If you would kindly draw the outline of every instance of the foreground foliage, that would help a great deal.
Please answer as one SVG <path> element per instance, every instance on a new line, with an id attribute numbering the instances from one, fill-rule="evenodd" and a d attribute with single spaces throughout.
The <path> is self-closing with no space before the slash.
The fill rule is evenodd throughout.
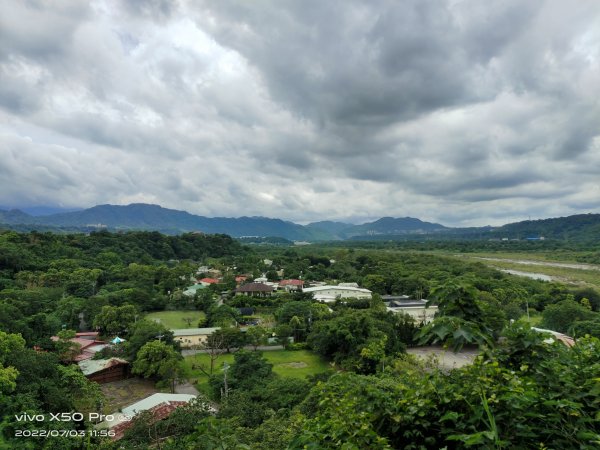
<path id="1" fill-rule="evenodd" d="M 407 449 L 430 448 L 596 448 L 600 445 L 600 363 L 598 359 L 600 341 L 594 338 L 582 338 L 572 350 L 560 343 L 544 344 L 545 335 L 514 327 L 507 331 L 504 343 L 497 349 L 477 358 L 475 364 L 446 373 L 439 371 L 427 371 L 400 365 L 401 371 L 390 368 L 384 373 L 369 376 L 347 373 L 335 374 L 328 382 L 318 384 L 302 406 L 302 431 L 291 443 L 291 448 L 322 448 L 369 449 L 403 448 Z"/>

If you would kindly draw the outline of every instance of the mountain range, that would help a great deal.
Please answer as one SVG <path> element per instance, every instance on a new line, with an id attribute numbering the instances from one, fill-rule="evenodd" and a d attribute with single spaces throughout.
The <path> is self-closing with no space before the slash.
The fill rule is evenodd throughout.
<path id="1" fill-rule="evenodd" d="M 155 205 L 138 203 L 124 206 L 116 205 L 99 205 L 88 209 L 35 216 L 17 209 L 7 210 L 0 209 L 0 224 L 13 228 L 48 230 L 56 227 L 71 231 L 75 230 L 86 231 L 97 229 L 122 230 L 153 230 L 168 234 L 187 232 L 222 233 L 237 237 L 253 236 L 264 237 L 277 237 L 298 241 L 319 241 L 349 239 L 377 239 L 454 238 L 460 237 L 477 239 L 534 238 L 577 239 L 580 235 L 600 237 L 600 214 L 585 214 L 559 218 L 519 222 L 496 227 L 454 228 L 409 217 L 399 218 L 385 217 L 372 222 L 356 225 L 342 222 L 324 221 L 311 223 L 305 226 L 275 218 L 257 217 L 244 217 L 234 218 L 216 217 L 212 218 L 190 214 L 184 211 L 170 209 Z"/>

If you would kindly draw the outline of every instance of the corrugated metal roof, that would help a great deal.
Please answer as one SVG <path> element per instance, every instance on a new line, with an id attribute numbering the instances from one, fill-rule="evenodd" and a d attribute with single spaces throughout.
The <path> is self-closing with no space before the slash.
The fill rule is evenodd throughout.
<path id="1" fill-rule="evenodd" d="M 275 288 L 272 286 L 261 283 L 248 283 L 237 288 L 235 292 L 272 292 Z"/>
<path id="2" fill-rule="evenodd" d="M 371 293 L 371 291 L 367 289 L 348 286 L 341 286 L 323 285 L 325 286 L 320 286 L 307 288 L 303 289 L 303 292 L 307 293 L 324 291 L 325 290 L 335 290 L 348 291 L 366 293 Z"/>
<path id="3" fill-rule="evenodd" d="M 130 364 L 125 359 L 115 358 L 97 360 L 89 359 L 78 362 L 78 364 L 84 375 L 88 376 L 111 367 L 122 364 Z"/>
<path id="4" fill-rule="evenodd" d="M 189 402 L 197 396 L 189 394 L 178 394 L 156 393 L 127 407 L 122 409 L 123 414 L 130 416 L 132 416 L 142 411 L 148 410 L 162 403 L 177 402 Z"/>
<path id="5" fill-rule="evenodd" d="M 216 331 L 220 329 L 220 327 L 214 327 L 210 328 L 195 328 L 179 329 L 175 329 L 171 330 L 174 336 L 184 336 L 205 335 L 209 335 Z"/>

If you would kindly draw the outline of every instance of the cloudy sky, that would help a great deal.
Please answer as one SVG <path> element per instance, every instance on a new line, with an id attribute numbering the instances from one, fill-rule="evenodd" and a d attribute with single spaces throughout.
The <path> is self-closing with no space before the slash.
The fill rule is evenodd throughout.
<path id="1" fill-rule="evenodd" d="M 261 215 L 305 222 L 328 219 L 361 221 L 386 216 L 410 216 L 454 226 L 494 224 L 587 212 L 600 212 L 600 3 L 596 0 L 484 0 L 349 1 L 345 0 L 242 1 L 154 0 L 3 0 L 0 4 L 0 204 L 10 206 L 48 205 L 70 207 L 147 202 L 208 216 Z"/>

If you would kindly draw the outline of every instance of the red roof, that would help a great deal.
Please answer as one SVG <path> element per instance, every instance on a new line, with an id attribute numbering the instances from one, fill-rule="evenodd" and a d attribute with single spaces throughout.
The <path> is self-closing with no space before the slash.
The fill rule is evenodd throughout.
<path id="1" fill-rule="evenodd" d="M 149 410 L 152 416 L 151 422 L 154 423 L 160 420 L 167 418 L 173 411 L 179 407 L 187 405 L 187 402 L 181 401 L 168 401 L 155 406 Z M 121 422 L 112 429 L 115 433 L 113 440 L 118 440 L 122 438 L 127 430 L 128 429 L 133 426 L 134 420 L 128 420 L 130 421 Z"/>
<path id="2" fill-rule="evenodd" d="M 91 331 L 87 332 L 77 332 L 75 336 L 77 338 L 96 338 L 99 336 L 99 332 L 97 331 Z"/>
<path id="3" fill-rule="evenodd" d="M 203 278 L 199 280 L 198 281 L 202 283 L 213 284 L 218 284 L 219 282 L 219 280 L 218 279 L 210 278 Z"/>
<path id="4" fill-rule="evenodd" d="M 245 276 L 236 276 L 235 279 L 236 282 L 239 282 L 244 281 L 249 277 Z"/>
<path id="5" fill-rule="evenodd" d="M 69 340 L 80 345 L 82 350 L 86 349 L 88 347 L 95 345 L 106 344 L 106 342 L 97 340 L 93 340 L 75 337 Z M 60 339 L 56 336 L 52 336 L 51 339 L 52 341 L 56 342 Z"/>
<path id="6" fill-rule="evenodd" d="M 303 286 L 304 282 L 303 280 L 295 279 L 289 279 L 287 280 L 281 280 L 279 283 L 280 286 L 289 286 L 287 285 L 294 286 Z"/>
<path id="7" fill-rule="evenodd" d="M 87 339 L 75 337 L 75 338 L 70 339 L 70 341 L 80 345 L 80 353 L 72 359 L 77 362 L 92 358 L 96 352 L 89 350 L 90 347 L 98 345 L 104 345 L 107 343 L 103 341 Z M 51 339 L 52 341 L 56 342 L 60 339 L 56 336 L 52 336 Z"/>

